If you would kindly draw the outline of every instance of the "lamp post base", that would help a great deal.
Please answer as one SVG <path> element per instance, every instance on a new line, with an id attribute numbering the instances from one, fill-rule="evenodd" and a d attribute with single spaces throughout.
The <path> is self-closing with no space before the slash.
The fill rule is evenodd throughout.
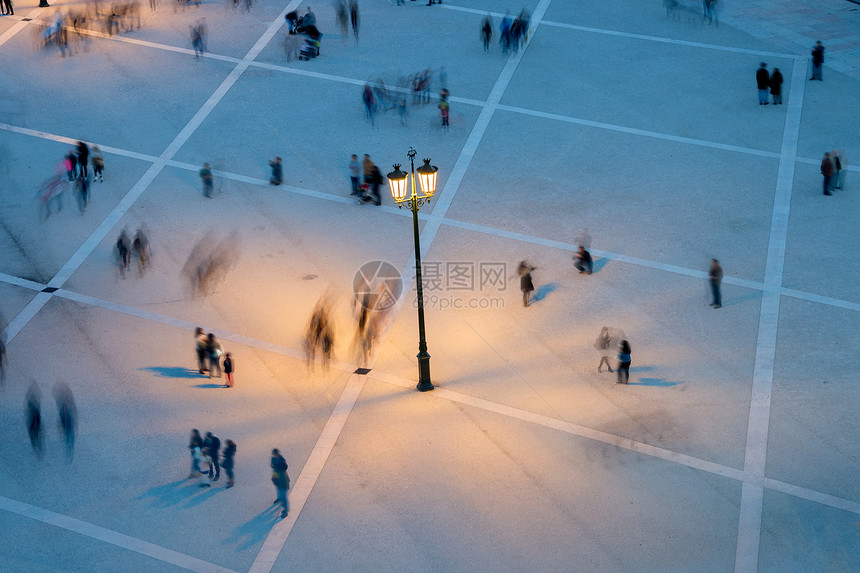
<path id="1" fill-rule="evenodd" d="M 419 370 L 419 382 L 416 387 L 421 392 L 431 391 L 435 388 L 430 379 L 430 370 L 429 366 L 430 354 L 424 351 L 417 354 Z"/>

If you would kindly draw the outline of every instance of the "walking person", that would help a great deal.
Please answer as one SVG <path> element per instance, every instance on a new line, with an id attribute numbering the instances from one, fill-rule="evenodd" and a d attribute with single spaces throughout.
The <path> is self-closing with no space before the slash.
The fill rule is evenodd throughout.
<path id="1" fill-rule="evenodd" d="M 143 276 L 145 270 L 149 263 L 149 256 L 150 252 L 148 239 L 142 229 L 139 228 L 132 243 L 132 251 L 138 261 L 139 276 Z"/>
<path id="2" fill-rule="evenodd" d="M 358 161 L 358 157 L 356 154 L 352 154 L 349 164 L 349 174 L 351 185 L 351 196 L 360 196 L 360 187 L 361 165 Z"/>
<path id="3" fill-rule="evenodd" d="M 767 68 L 767 63 L 761 62 L 759 68 L 756 73 L 756 80 L 758 92 L 759 104 L 762 105 L 768 105 L 768 90 L 770 86 L 770 77 Z"/>
<path id="4" fill-rule="evenodd" d="M 123 230 L 120 235 L 116 243 L 116 253 L 118 257 L 121 278 L 125 279 L 125 273 L 130 265 L 130 258 L 131 254 L 130 249 L 130 242 L 125 230 Z"/>
<path id="5" fill-rule="evenodd" d="M 98 146 L 93 146 L 91 156 L 91 162 L 93 169 L 94 176 L 93 181 L 103 182 L 104 159 Z"/>
<path id="6" fill-rule="evenodd" d="M 281 185 L 283 176 L 282 173 L 282 162 L 281 158 L 276 156 L 274 160 L 269 162 L 272 172 L 269 183 L 276 186 Z"/>
<path id="7" fill-rule="evenodd" d="M 278 449 L 273 449 L 271 461 L 272 477 L 272 481 L 276 488 L 277 493 L 277 497 L 273 504 L 281 504 L 282 510 L 280 517 L 283 518 L 287 517 L 289 509 L 288 492 L 290 482 L 287 470 L 288 464 L 280 453 Z"/>
<path id="8" fill-rule="evenodd" d="M 614 341 L 611 336 L 608 328 L 604 326 L 594 343 L 594 347 L 600 355 L 600 361 L 598 365 L 598 371 L 600 374 L 604 362 L 610 374 L 614 372 L 609 361 L 609 357 L 614 353 L 613 351 Z"/>
<path id="9" fill-rule="evenodd" d="M 218 481 L 220 478 L 220 473 L 219 454 L 221 443 L 219 438 L 211 432 L 207 432 L 203 444 L 204 453 L 210 458 L 210 466 L 208 474 L 212 481 Z"/>
<path id="10" fill-rule="evenodd" d="M 41 457 L 43 452 L 42 442 L 41 423 L 40 400 L 38 390 L 32 387 L 27 392 L 26 421 L 31 446 L 38 456 Z"/>
<path id="11" fill-rule="evenodd" d="M 200 470 L 191 477 L 198 478 L 198 485 L 201 487 L 210 487 L 211 483 L 204 476 L 204 475 L 208 476 L 211 471 L 211 459 L 206 452 L 205 447 L 194 447 L 194 455 Z"/>
<path id="12" fill-rule="evenodd" d="M 359 37 L 359 32 L 360 20 L 359 9 L 357 0 L 349 0 L 349 12 L 351 25 L 356 43 L 358 43 Z"/>
<path id="13" fill-rule="evenodd" d="M 585 248 L 584 246 L 580 245 L 577 251 L 574 255 L 574 267 L 582 274 L 591 275 L 593 270 L 593 260 L 589 252 Z"/>
<path id="14" fill-rule="evenodd" d="M 198 361 L 198 371 L 200 375 L 204 374 L 204 371 L 209 371 L 207 364 L 208 355 L 207 352 L 207 344 L 208 340 L 202 328 L 197 327 L 195 331 L 196 352 Z"/>
<path id="15" fill-rule="evenodd" d="M 721 308 L 721 283 L 723 276 L 723 270 L 717 259 L 711 259 L 711 266 L 708 273 L 713 300 L 710 306 L 716 309 Z"/>
<path id="16" fill-rule="evenodd" d="M 535 290 L 532 279 L 531 272 L 536 269 L 526 261 L 521 261 L 518 267 L 518 273 L 520 277 L 520 286 L 523 296 L 523 303 L 524 307 L 529 307 L 531 293 Z"/>
<path id="17" fill-rule="evenodd" d="M 774 68 L 769 81 L 770 91 L 773 104 L 778 105 L 782 105 L 781 89 L 783 82 L 783 77 L 778 68 Z"/>
<path id="18" fill-rule="evenodd" d="M 221 378 L 221 373 L 220 360 L 223 353 L 223 348 L 212 332 L 207 335 L 206 351 L 209 362 L 209 379 L 213 378 L 214 373 L 217 369 L 217 377 Z"/>
<path id="19" fill-rule="evenodd" d="M 89 188 L 90 184 L 88 176 L 81 176 L 75 181 L 76 194 L 79 210 L 79 214 L 83 215 L 84 214 L 89 201 Z"/>
<path id="20" fill-rule="evenodd" d="M 622 340 L 619 347 L 617 373 L 617 383 L 622 384 L 628 384 L 629 380 L 629 369 L 632 361 L 631 354 L 631 348 L 627 340 Z"/>
<path id="21" fill-rule="evenodd" d="M 834 155 L 836 170 L 835 188 L 841 190 L 843 189 L 846 170 L 848 163 L 848 158 L 843 149 L 840 149 L 838 152 L 834 151 Z"/>
<path id="22" fill-rule="evenodd" d="M 55 390 L 55 398 L 58 410 L 59 425 L 63 434 L 67 457 L 72 458 L 74 451 L 76 417 L 76 408 L 73 396 L 70 388 L 66 385 L 61 383 Z"/>
<path id="23" fill-rule="evenodd" d="M 79 171 L 79 177 L 83 178 L 87 177 L 88 173 L 87 166 L 89 162 L 89 149 L 87 145 L 83 141 L 79 141 L 77 145 L 77 152 Z"/>
<path id="24" fill-rule="evenodd" d="M 832 187 L 832 181 L 835 170 L 833 162 L 831 158 L 831 152 L 825 152 L 824 157 L 821 162 L 820 171 L 823 177 L 823 195 L 832 195 L 831 191 Z"/>
<path id="25" fill-rule="evenodd" d="M 201 472 L 199 462 L 199 458 L 196 454 L 196 451 L 201 449 L 203 445 L 203 440 L 198 430 L 196 429 L 192 429 L 189 444 L 189 449 L 191 453 L 191 471 L 189 476 L 189 480 Z"/>
<path id="26" fill-rule="evenodd" d="M 204 163 L 203 166 L 199 172 L 199 175 L 201 179 L 203 188 L 203 195 L 208 198 L 212 198 L 213 182 L 213 177 L 211 169 L 209 163 Z"/>
<path id="27" fill-rule="evenodd" d="M 227 477 L 227 481 L 226 488 L 232 488 L 234 485 L 234 459 L 236 452 L 236 445 L 232 440 L 228 439 L 225 443 L 221 465 Z"/>
<path id="28" fill-rule="evenodd" d="M 812 60 L 812 76 L 809 80 L 815 80 L 822 81 L 822 68 L 824 60 L 824 53 L 825 49 L 821 41 L 817 41 L 811 52 Z"/>
<path id="29" fill-rule="evenodd" d="M 226 382 L 225 387 L 229 388 L 233 388 L 233 381 L 234 363 L 232 358 L 231 353 L 227 352 L 224 359 L 223 366 L 223 370 L 226 378 Z"/>
<path id="30" fill-rule="evenodd" d="M 63 162 L 66 169 L 69 181 L 74 181 L 77 175 L 77 156 L 74 150 L 70 150 L 64 157 L 64 161 Z"/>
<path id="31" fill-rule="evenodd" d="M 833 162 L 834 168 L 834 173 L 833 177 L 831 181 L 832 185 L 832 189 L 841 189 L 840 181 L 843 171 L 843 166 L 841 161 L 840 154 L 835 148 L 831 153 L 831 158 Z"/>
<path id="32" fill-rule="evenodd" d="M 487 14 L 483 20 L 481 24 L 480 33 L 480 37 L 482 42 L 483 48 L 485 53 L 489 51 L 489 46 L 491 42 L 493 34 L 492 22 L 490 14 Z"/>

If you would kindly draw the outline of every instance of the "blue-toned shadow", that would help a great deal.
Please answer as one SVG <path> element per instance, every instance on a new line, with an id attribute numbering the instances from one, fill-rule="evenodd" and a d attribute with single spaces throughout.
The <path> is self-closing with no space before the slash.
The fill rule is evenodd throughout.
<path id="1" fill-rule="evenodd" d="M 679 381 L 674 382 L 670 382 L 663 379 L 657 378 L 641 378 L 635 382 L 630 382 L 629 385 L 637 385 L 657 387 L 671 387 L 683 383 Z"/>
<path id="2" fill-rule="evenodd" d="M 150 372 L 158 377 L 167 378 L 199 378 L 204 377 L 197 370 L 181 367 L 158 366 L 141 368 L 138 370 Z"/>
<path id="3" fill-rule="evenodd" d="M 556 283 L 551 283 L 543 285 L 537 289 L 531 298 L 529 302 L 535 302 L 543 300 L 544 298 L 558 288 L 559 285 Z"/>

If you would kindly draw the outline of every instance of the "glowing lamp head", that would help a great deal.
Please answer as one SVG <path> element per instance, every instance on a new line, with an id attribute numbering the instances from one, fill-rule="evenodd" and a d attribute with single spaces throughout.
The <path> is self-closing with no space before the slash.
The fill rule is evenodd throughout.
<path id="1" fill-rule="evenodd" d="M 433 196 L 436 190 L 437 178 L 437 172 L 438 170 L 436 166 L 430 166 L 430 158 L 424 158 L 424 165 L 416 169 L 417 174 L 423 194 L 427 196 Z"/>
<path id="2" fill-rule="evenodd" d="M 392 198 L 397 202 L 405 200 L 408 194 L 408 174 L 400 169 L 401 165 L 395 163 L 393 172 L 388 173 L 387 177 Z"/>

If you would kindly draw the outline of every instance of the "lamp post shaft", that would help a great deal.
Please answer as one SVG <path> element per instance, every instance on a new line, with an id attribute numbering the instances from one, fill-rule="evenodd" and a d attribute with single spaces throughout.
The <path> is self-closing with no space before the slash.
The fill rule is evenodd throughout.
<path id="1" fill-rule="evenodd" d="M 412 175 L 412 196 L 410 204 L 413 216 L 414 245 L 415 249 L 417 297 L 418 301 L 419 351 L 418 355 L 419 381 L 417 388 L 421 392 L 434 390 L 430 375 L 430 356 L 428 352 L 425 334 L 423 296 L 423 286 L 418 216 L 418 199 L 416 191 L 414 158 L 410 155 Z"/>

